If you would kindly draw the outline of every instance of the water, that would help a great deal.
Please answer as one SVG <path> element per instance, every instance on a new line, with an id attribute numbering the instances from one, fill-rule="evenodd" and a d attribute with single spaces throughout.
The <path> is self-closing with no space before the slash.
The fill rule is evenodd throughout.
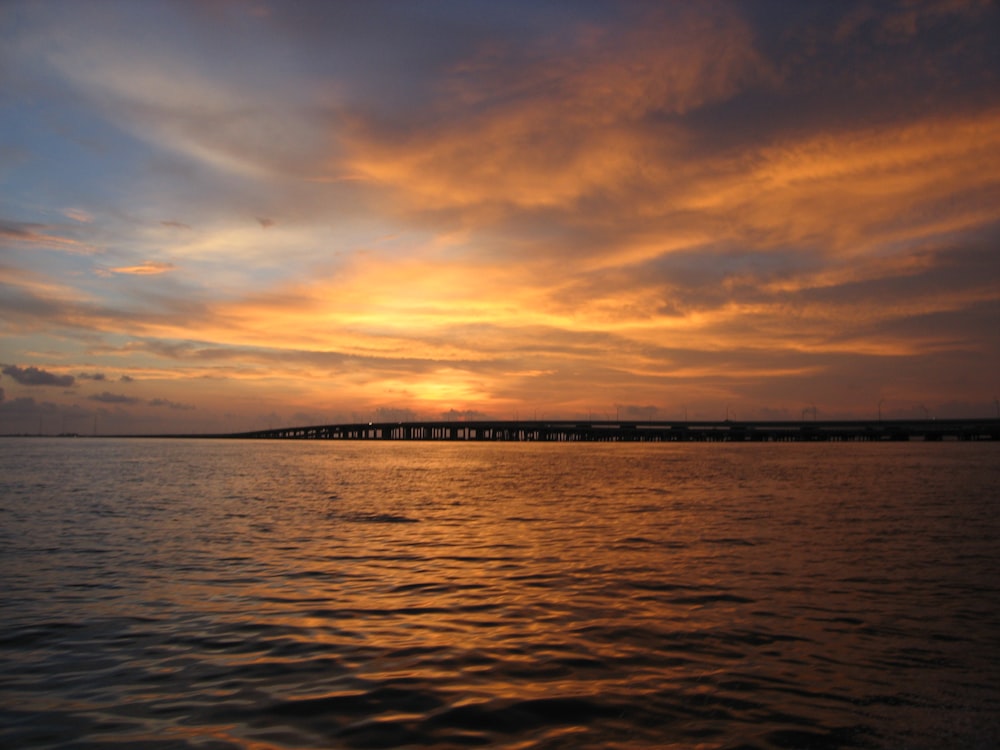
<path id="1" fill-rule="evenodd" d="M 0 441 L 0 730 L 1 747 L 272 748 L 498 747 L 503 748 L 991 748 L 1000 744 L 1000 506 L 1000 444 L 469 444 L 7 439 Z"/>

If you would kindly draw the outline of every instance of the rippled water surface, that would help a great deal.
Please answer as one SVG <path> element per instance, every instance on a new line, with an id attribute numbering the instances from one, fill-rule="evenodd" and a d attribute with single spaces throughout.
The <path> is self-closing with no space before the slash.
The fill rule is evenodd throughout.
<path id="1" fill-rule="evenodd" d="M 0 440 L 0 747 L 297 748 L 474 747 L 531 748 L 700 747 L 705 748 L 991 748 L 1000 745 L 1000 444 L 483 444 L 10 439 Z"/>

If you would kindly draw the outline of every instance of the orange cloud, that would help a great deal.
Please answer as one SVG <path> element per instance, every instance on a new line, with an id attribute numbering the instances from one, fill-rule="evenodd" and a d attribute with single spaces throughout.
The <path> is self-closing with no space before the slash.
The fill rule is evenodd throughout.
<path id="1" fill-rule="evenodd" d="M 154 261 L 146 261 L 138 265 L 117 267 L 109 269 L 111 273 L 129 275 L 156 275 L 168 272 L 173 270 L 177 267 L 173 263 Z"/>
<path id="2" fill-rule="evenodd" d="M 380 131 L 375 123 L 356 120 L 344 137 L 348 151 L 346 173 L 399 191 L 404 204 L 422 209 L 461 207 L 569 207 L 588 195 L 624 189 L 648 168 L 652 157 L 679 159 L 683 153 L 683 132 L 663 126 L 651 131 L 642 121 L 650 115 L 676 116 L 731 95 L 741 87 L 771 75 L 753 48 L 751 30 L 730 12 L 712 16 L 683 13 L 679 17 L 653 16 L 618 34 L 595 28 L 577 28 L 569 40 L 559 40 L 539 50 L 491 50 L 456 70 L 430 126 L 404 134 Z"/>
<path id="3" fill-rule="evenodd" d="M 990 111 L 948 118 L 936 116 L 911 124 L 872 130 L 820 135 L 762 150 L 754 156 L 752 167 L 701 183 L 682 203 L 684 207 L 709 213 L 728 212 L 735 232 L 762 245 L 807 243 L 817 250 L 857 256 L 871 251 L 875 246 L 962 230 L 995 220 L 995 207 L 982 197 L 1000 192 L 1000 112 Z"/>

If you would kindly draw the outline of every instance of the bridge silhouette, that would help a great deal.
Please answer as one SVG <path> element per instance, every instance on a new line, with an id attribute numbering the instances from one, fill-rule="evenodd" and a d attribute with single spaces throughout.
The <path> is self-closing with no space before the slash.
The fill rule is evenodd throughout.
<path id="1" fill-rule="evenodd" d="M 275 428 L 222 435 L 204 436 L 240 439 L 418 441 L 531 441 L 554 442 L 757 442 L 959 440 L 1000 440 L 1000 419 L 978 419 L 867 420 L 849 421 L 810 420 L 794 421 L 649 421 L 514 420 L 372 422 Z"/>

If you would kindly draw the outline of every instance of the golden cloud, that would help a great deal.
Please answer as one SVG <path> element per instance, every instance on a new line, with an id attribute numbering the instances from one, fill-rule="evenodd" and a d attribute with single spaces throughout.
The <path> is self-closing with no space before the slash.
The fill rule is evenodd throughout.
<path id="1" fill-rule="evenodd" d="M 431 126 L 404 134 L 381 131 L 371 122 L 355 120 L 345 136 L 347 174 L 399 190 L 405 204 L 423 209 L 484 206 L 567 207 L 592 194 L 623 189 L 644 174 L 651 161 L 681 159 L 684 143 L 682 131 L 662 125 L 653 130 L 643 123 L 648 114 L 679 115 L 728 96 L 746 84 L 772 75 L 753 49 L 751 31 L 733 14 L 710 16 L 682 13 L 678 18 L 653 17 L 622 33 L 593 28 L 576 29 L 570 41 L 526 53 L 530 64 L 517 65 L 524 50 L 491 51 L 459 68 L 445 89 Z"/>
<path id="2" fill-rule="evenodd" d="M 150 261 L 146 261 L 138 265 L 117 267 L 109 269 L 110 273 L 128 275 L 156 275 L 168 272 L 173 270 L 177 267 L 170 262 Z"/>
<path id="3" fill-rule="evenodd" d="M 1000 111 L 987 111 L 968 115 L 936 116 L 911 124 L 844 133 L 821 134 L 763 150 L 753 156 L 752 167 L 704 183 L 688 197 L 687 207 L 708 212 L 726 212 L 741 238 L 758 238 L 758 245 L 806 243 L 818 251 L 857 256 L 871 251 L 873 247 L 966 229 L 995 220 L 995 206 L 972 197 L 1000 192 Z"/>

